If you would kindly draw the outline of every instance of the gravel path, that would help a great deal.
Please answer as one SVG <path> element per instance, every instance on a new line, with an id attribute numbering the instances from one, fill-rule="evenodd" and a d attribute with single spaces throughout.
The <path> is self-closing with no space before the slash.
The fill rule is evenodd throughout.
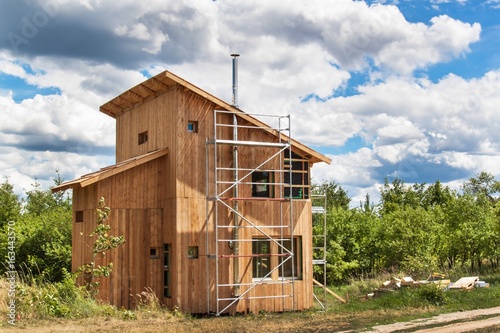
<path id="1" fill-rule="evenodd" d="M 500 324 L 500 306 L 492 308 L 467 311 L 444 314 L 429 318 L 418 319 L 416 320 L 386 325 L 381 325 L 373 327 L 371 331 L 367 331 L 366 333 L 386 333 L 400 330 L 409 329 L 432 325 L 439 325 L 437 327 L 413 331 L 420 333 L 428 333 L 435 332 L 444 333 L 467 332 L 477 328 L 483 328 Z M 462 322 L 448 325 L 447 323 L 461 320 L 459 321 L 469 320 L 466 322 Z M 487 319 L 478 319 L 483 316 L 495 316 Z"/>

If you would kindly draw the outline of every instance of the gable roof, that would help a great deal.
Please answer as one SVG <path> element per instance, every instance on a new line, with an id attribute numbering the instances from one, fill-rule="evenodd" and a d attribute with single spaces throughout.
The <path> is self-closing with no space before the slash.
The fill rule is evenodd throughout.
<path id="1" fill-rule="evenodd" d="M 79 187 L 82 188 L 115 175 L 138 166 L 148 162 L 165 155 L 168 153 L 168 147 L 138 156 L 132 158 L 110 166 L 100 169 L 102 170 L 87 174 L 75 180 L 65 182 L 51 189 L 53 193 L 66 190 L 70 188 L 75 188 Z"/>
<path id="2" fill-rule="evenodd" d="M 101 106 L 100 111 L 114 118 L 134 107 L 156 97 L 173 88 L 178 84 L 192 91 L 217 105 L 222 110 L 233 112 L 241 118 L 258 127 L 269 128 L 267 125 L 254 117 L 250 116 L 240 109 L 222 100 L 168 71 L 165 71 L 156 75 L 128 90 Z M 292 138 L 292 146 L 304 152 L 304 154 L 312 163 L 321 162 L 331 163 L 331 159 L 297 141 Z M 279 136 L 278 130 L 265 129 L 274 136 Z"/>

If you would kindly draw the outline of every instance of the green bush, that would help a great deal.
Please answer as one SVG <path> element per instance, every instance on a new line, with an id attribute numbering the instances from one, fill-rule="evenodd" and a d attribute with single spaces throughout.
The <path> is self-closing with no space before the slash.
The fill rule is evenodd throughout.
<path id="1" fill-rule="evenodd" d="M 82 318 L 91 316 L 97 314 L 102 311 L 102 307 L 89 297 L 88 293 L 84 288 L 76 286 L 76 279 L 75 275 L 63 270 L 63 277 L 62 281 L 53 283 L 46 281 L 41 281 L 32 276 L 23 278 L 16 288 L 16 309 L 20 316 L 25 319 L 44 319 L 52 317 L 71 318 Z"/>
<path id="2" fill-rule="evenodd" d="M 444 305 L 446 298 L 445 290 L 440 286 L 433 283 L 422 285 L 414 290 L 421 299 L 426 301 L 432 305 Z"/>

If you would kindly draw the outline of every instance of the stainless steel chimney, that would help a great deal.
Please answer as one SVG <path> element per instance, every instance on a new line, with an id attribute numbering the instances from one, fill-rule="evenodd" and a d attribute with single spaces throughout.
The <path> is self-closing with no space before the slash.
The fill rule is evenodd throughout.
<path id="1" fill-rule="evenodd" d="M 238 60 L 239 54 L 231 54 L 232 58 L 233 56 L 232 63 L 232 105 L 236 107 L 238 107 Z"/>

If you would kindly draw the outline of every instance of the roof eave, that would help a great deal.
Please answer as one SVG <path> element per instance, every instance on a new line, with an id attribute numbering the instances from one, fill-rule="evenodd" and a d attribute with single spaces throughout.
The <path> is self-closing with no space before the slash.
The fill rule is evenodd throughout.
<path id="1" fill-rule="evenodd" d="M 103 168 L 100 170 L 83 176 L 77 179 L 66 182 L 51 189 L 53 193 L 64 191 L 68 189 L 82 188 L 90 185 L 128 170 L 148 162 L 165 155 L 168 154 L 168 148 L 164 148 L 132 158 L 117 164 Z"/>
<path id="2" fill-rule="evenodd" d="M 240 109 L 232 105 L 213 95 L 180 77 L 168 71 L 164 71 L 126 91 L 100 107 L 100 111 L 114 118 L 118 115 L 124 112 L 130 108 L 143 102 L 135 104 L 130 104 L 129 107 L 120 109 L 116 103 L 120 100 L 126 100 L 126 96 L 129 92 L 138 91 L 149 82 L 152 82 L 152 86 L 163 87 L 155 92 L 158 94 L 171 88 L 173 83 L 180 85 L 190 90 L 217 105 L 220 109 L 236 113 L 240 117 L 257 126 L 265 128 L 269 126 L 255 118 L 249 115 Z M 330 165 L 331 159 L 312 149 L 292 138 L 292 145 L 305 153 L 306 157 L 309 156 L 311 163 L 325 162 Z M 270 134 L 275 135 L 272 129 L 267 130 Z M 146 96 L 142 101 L 149 100 Z M 117 110 L 115 113 L 112 109 Z M 137 96 L 137 93 L 132 93 Z"/>

